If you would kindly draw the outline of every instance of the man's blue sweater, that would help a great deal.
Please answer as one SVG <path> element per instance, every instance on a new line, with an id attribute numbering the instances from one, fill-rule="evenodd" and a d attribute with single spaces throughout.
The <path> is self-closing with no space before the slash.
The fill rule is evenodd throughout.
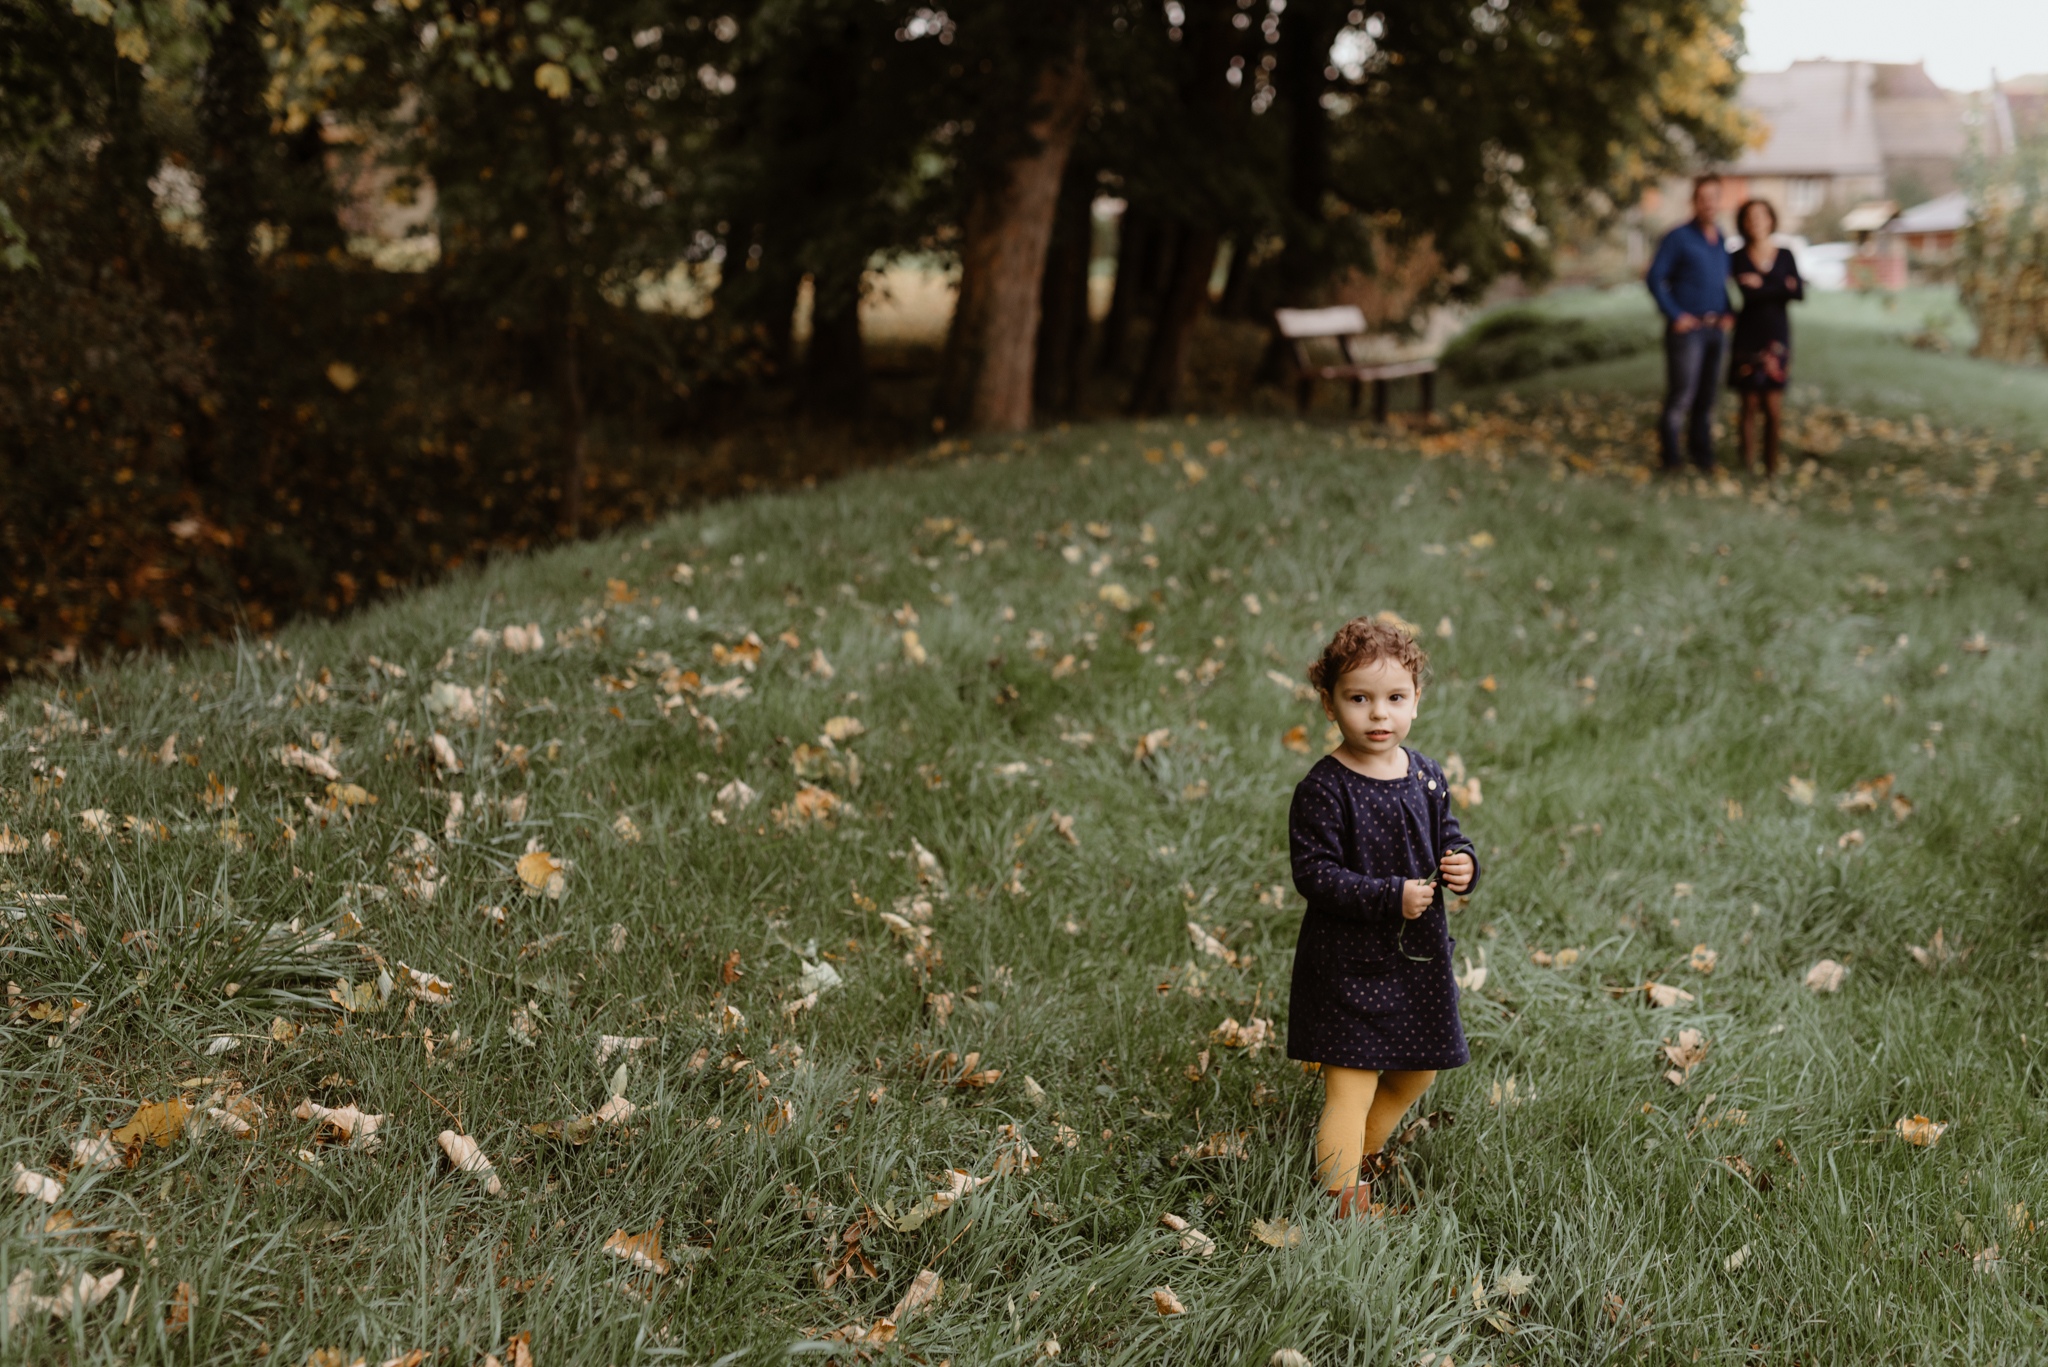
<path id="1" fill-rule="evenodd" d="M 1680 315 L 1726 314 L 1730 309 L 1726 283 L 1731 271 L 1731 259 L 1724 240 L 1710 240 L 1696 221 L 1689 220 L 1670 230 L 1663 238 L 1650 265 L 1645 281 L 1666 321 L 1675 322 Z"/>

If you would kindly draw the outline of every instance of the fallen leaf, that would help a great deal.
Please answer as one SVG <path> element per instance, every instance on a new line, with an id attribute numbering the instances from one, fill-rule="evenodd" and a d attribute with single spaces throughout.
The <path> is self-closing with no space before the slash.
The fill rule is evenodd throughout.
<path id="1" fill-rule="evenodd" d="M 518 877 L 529 894 L 559 901 L 564 896 L 566 885 L 566 862 L 540 848 L 536 845 L 518 858 L 515 866 Z"/>
<path id="2" fill-rule="evenodd" d="M 28 1169 L 17 1161 L 14 1166 L 12 1190 L 15 1194 L 53 1205 L 61 1198 L 62 1183 L 48 1175 Z"/>
<path id="3" fill-rule="evenodd" d="M 29 1314 L 38 1312 L 59 1319 L 69 1319 L 78 1309 L 91 1309 L 107 1299 L 124 1278 L 126 1269 L 118 1269 L 98 1277 L 80 1271 L 75 1280 L 60 1281 L 57 1292 L 47 1295 L 36 1294 L 33 1289 L 36 1278 L 34 1272 L 24 1268 L 18 1272 L 6 1290 L 5 1315 L 7 1326 L 11 1329 Z"/>
<path id="4" fill-rule="evenodd" d="M 1107 583 L 1098 588 L 1098 599 L 1116 611 L 1128 612 L 1137 606 L 1137 600 L 1131 592 L 1119 583 Z"/>
<path id="5" fill-rule="evenodd" d="M 91 1170 L 114 1171 L 127 1165 L 122 1149 L 114 1144 L 106 1131 L 94 1136 L 81 1136 L 71 1143 L 71 1167 L 75 1170 Z"/>
<path id="6" fill-rule="evenodd" d="M 181 1098 L 174 1098 L 163 1102 L 143 1101 L 126 1122 L 112 1131 L 110 1136 L 115 1143 L 125 1149 L 152 1143 L 159 1147 L 168 1147 L 184 1128 L 192 1109 Z"/>
<path id="7" fill-rule="evenodd" d="M 503 629 L 501 639 L 505 649 L 514 654 L 534 653 L 543 649 L 546 643 L 545 635 L 537 624 L 517 625 L 508 625 Z"/>
<path id="8" fill-rule="evenodd" d="M 1156 1312 L 1163 1316 L 1181 1315 L 1185 1313 L 1185 1306 L 1169 1286 L 1161 1286 L 1153 1289 L 1151 1295 Z"/>
<path id="9" fill-rule="evenodd" d="M 277 754 L 278 761 L 286 767 L 298 769 L 328 781 L 339 781 L 342 775 L 327 755 L 304 749 L 295 744 L 287 744 Z"/>
<path id="10" fill-rule="evenodd" d="M 1949 1127 L 1949 1122 L 1935 1122 L 1922 1115 L 1916 1114 L 1909 1117 L 1902 1117 L 1895 1123 L 1894 1128 L 1901 1138 L 1910 1144 L 1919 1147 L 1932 1147 Z"/>
<path id="11" fill-rule="evenodd" d="M 1295 753 L 1308 754 L 1311 748 L 1306 725 L 1296 725 L 1282 735 L 1281 742 L 1284 748 Z"/>
<path id="12" fill-rule="evenodd" d="M 943 1281 L 934 1270 L 927 1268 L 919 1271 L 888 1318 L 899 1326 L 914 1314 L 928 1307 L 937 1300 L 943 1289 Z"/>
<path id="13" fill-rule="evenodd" d="M 415 1000 L 431 1005 L 444 1006 L 451 1003 L 453 986 L 450 981 L 428 972 L 410 968 L 401 962 L 397 965 L 400 980 L 404 982 L 409 993 Z"/>
<path id="14" fill-rule="evenodd" d="M 1213 1238 L 1193 1226 L 1184 1218 L 1169 1212 L 1162 1214 L 1160 1223 L 1180 1235 L 1178 1242 L 1179 1250 L 1200 1257 L 1211 1257 L 1216 1251 L 1216 1244 Z"/>
<path id="15" fill-rule="evenodd" d="M 1857 828 L 1844 833 L 1838 837 L 1837 844 L 1839 850 L 1846 850 L 1861 847 L 1866 841 L 1865 833 L 1861 829 Z"/>
<path id="16" fill-rule="evenodd" d="M 1504 1296 L 1511 1301 L 1517 1300 L 1528 1294 L 1533 1287 L 1533 1277 L 1525 1273 L 1517 1265 L 1498 1277 L 1493 1289 L 1494 1294 Z"/>
<path id="17" fill-rule="evenodd" d="M 741 779 L 733 779 L 719 789 L 714 798 L 714 810 L 721 813 L 744 810 L 758 801 L 759 793 Z"/>
<path id="18" fill-rule="evenodd" d="M 595 1052 L 595 1065 L 601 1067 L 616 1053 L 624 1052 L 628 1055 L 659 1043 L 659 1037 L 649 1036 L 629 1037 L 605 1034 L 601 1034 Z"/>
<path id="19" fill-rule="evenodd" d="M 486 1194 L 495 1196 L 502 1192 L 503 1187 L 490 1162 L 473 1139 L 450 1130 L 443 1130 L 437 1137 L 437 1143 L 457 1171 L 481 1177 Z"/>
<path id="20" fill-rule="evenodd" d="M 1172 734 L 1170 728 L 1157 728 L 1144 734 L 1134 748 L 1133 759 L 1140 762 L 1163 751 L 1171 742 Z"/>
<path id="21" fill-rule="evenodd" d="M 189 1329 L 195 1298 L 193 1286 L 189 1281 L 182 1281 L 177 1284 L 168 1306 L 164 1326 L 165 1334 L 176 1334 Z"/>
<path id="22" fill-rule="evenodd" d="M 1795 775 L 1790 777 L 1782 789 L 1786 796 L 1796 805 L 1807 807 L 1814 805 L 1817 795 L 1816 785 L 1809 780 Z"/>
<path id="23" fill-rule="evenodd" d="M 1489 976 L 1489 969 L 1484 963 L 1474 966 L 1468 955 L 1465 959 L 1465 971 L 1456 977 L 1457 984 L 1462 991 L 1475 992 L 1482 990 Z"/>
<path id="24" fill-rule="evenodd" d="M 1198 951 L 1232 966 L 1236 966 L 1240 957 L 1213 935 L 1191 920 L 1185 925 L 1189 936 Z"/>
<path id="25" fill-rule="evenodd" d="M 1805 986 L 1815 993 L 1832 993 L 1838 991 L 1843 983 L 1847 970 L 1844 965 L 1831 959 L 1824 958 L 1813 965 L 1807 972 L 1804 979 Z"/>
<path id="26" fill-rule="evenodd" d="M 928 651 L 921 641 L 918 632 L 914 630 L 904 630 L 901 635 L 901 647 L 905 662 L 912 666 L 922 666 L 928 663 L 929 657 Z"/>
<path id="27" fill-rule="evenodd" d="M 1694 946 L 1689 958 L 1690 967 L 1693 971 L 1702 975 L 1707 975 L 1713 972 L 1718 962 L 1718 952 L 1703 944 Z"/>
<path id="28" fill-rule="evenodd" d="M 1681 1030 L 1675 1043 L 1667 1038 L 1662 1045 L 1662 1051 L 1668 1060 L 1675 1066 L 1664 1075 L 1675 1086 L 1684 1086 L 1690 1075 L 1703 1061 L 1707 1052 L 1707 1039 L 1701 1031 L 1691 1027 Z"/>
<path id="29" fill-rule="evenodd" d="M 633 1235 L 621 1227 L 603 1243 L 603 1250 L 634 1268 L 660 1275 L 667 1275 L 671 1269 L 671 1264 L 662 1254 L 660 1236 L 663 1220 L 658 1219 L 653 1227 L 643 1234 Z"/>
<path id="30" fill-rule="evenodd" d="M 1660 1008 L 1668 1008 L 1695 1002 L 1696 998 L 1693 994 L 1672 986 L 1647 981 L 1642 988 L 1650 1005 Z"/>
<path id="31" fill-rule="evenodd" d="M 1837 808 L 1844 812 L 1874 811 L 1890 793 L 1894 780 L 1894 775 L 1886 774 L 1877 778 L 1860 782 L 1838 800 Z"/>
<path id="32" fill-rule="evenodd" d="M 1748 1243 L 1744 1245 L 1724 1259 L 1724 1270 L 1731 1272 L 1739 1271 L 1747 1262 L 1751 1252 L 1751 1247 Z"/>
<path id="33" fill-rule="evenodd" d="M 1304 1237 L 1302 1228 L 1283 1217 L 1278 1217 L 1273 1220 L 1253 1219 L 1251 1226 L 1252 1235 L 1261 1243 L 1273 1248 L 1282 1249 L 1301 1246 Z"/>
<path id="34" fill-rule="evenodd" d="M 348 1142 L 360 1141 L 366 1146 L 375 1146 L 377 1132 L 387 1119 L 386 1115 L 365 1113 L 352 1105 L 330 1108 L 308 1099 L 293 1111 L 293 1116 L 302 1121 L 317 1121 L 320 1127 L 318 1134 Z"/>
<path id="35" fill-rule="evenodd" d="M 642 833 L 629 814 L 621 813 L 612 822 L 612 830 L 625 844 L 640 844 L 643 839 Z"/>
<path id="36" fill-rule="evenodd" d="M 1208 1035 L 1212 1042 L 1226 1048 L 1244 1048 L 1255 1054 L 1274 1040 L 1271 1019 L 1254 1017 L 1242 1025 L 1232 1017 L 1227 1017 Z"/>

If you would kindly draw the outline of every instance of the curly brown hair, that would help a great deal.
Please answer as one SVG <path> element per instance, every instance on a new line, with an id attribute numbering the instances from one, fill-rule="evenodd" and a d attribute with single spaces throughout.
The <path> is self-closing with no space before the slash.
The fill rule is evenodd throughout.
<path id="1" fill-rule="evenodd" d="M 1416 638 L 1413 627 L 1388 611 L 1373 617 L 1357 617 L 1341 626 L 1308 671 L 1309 682 L 1327 699 L 1343 674 L 1378 660 L 1389 659 L 1409 670 L 1418 691 L 1427 680 L 1428 656 Z"/>

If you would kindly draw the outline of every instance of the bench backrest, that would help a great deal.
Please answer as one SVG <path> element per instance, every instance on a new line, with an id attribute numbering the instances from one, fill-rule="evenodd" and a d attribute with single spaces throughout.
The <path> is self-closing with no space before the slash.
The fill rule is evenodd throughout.
<path id="1" fill-rule="evenodd" d="M 1274 315 L 1275 323 L 1281 335 L 1291 340 L 1346 337 L 1364 334 L 1368 329 L 1361 309 L 1355 306 L 1335 306 L 1315 309 L 1276 309 Z"/>

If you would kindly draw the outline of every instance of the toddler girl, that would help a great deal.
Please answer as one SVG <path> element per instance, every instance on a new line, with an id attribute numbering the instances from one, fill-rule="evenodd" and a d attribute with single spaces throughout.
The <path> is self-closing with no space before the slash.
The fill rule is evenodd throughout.
<path id="1" fill-rule="evenodd" d="M 1380 620 L 1359 618 L 1343 625 L 1308 672 L 1326 713 L 1343 735 L 1338 749 L 1315 764 L 1295 790 L 1289 818 L 1293 879 L 1307 903 L 1292 974 L 1287 1055 L 1320 1064 L 1327 1094 L 1316 1141 L 1318 1171 L 1343 1217 L 1367 1212 L 1369 1191 L 1359 1175 L 1364 1158 L 1380 1152 L 1402 1115 L 1442 1069 L 1467 1063 L 1441 887 L 1463 895 L 1477 884 L 1476 852 L 1452 813 L 1446 777 L 1437 763 L 1403 746 L 1418 709 L 1428 658 L 1410 633 Z"/>

